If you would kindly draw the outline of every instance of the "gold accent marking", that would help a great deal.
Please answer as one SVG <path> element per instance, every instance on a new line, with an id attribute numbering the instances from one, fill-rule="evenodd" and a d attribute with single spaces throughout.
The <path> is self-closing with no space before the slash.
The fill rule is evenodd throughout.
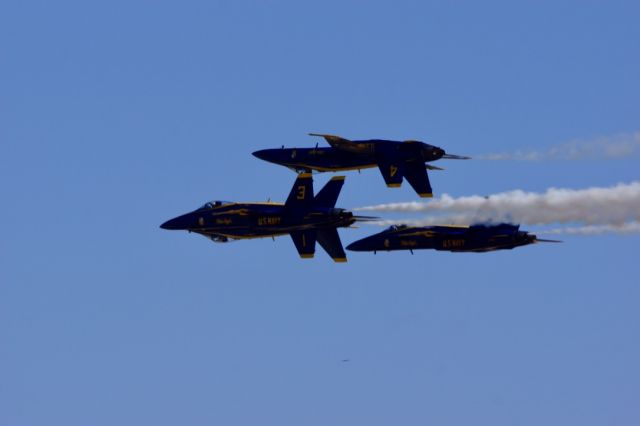
<path id="1" fill-rule="evenodd" d="M 304 200 L 305 198 L 306 190 L 306 186 L 302 185 L 301 185 L 297 187 L 298 189 L 297 199 L 300 200 Z"/>
<path id="2" fill-rule="evenodd" d="M 344 171 L 357 170 L 377 167 L 379 165 L 375 164 L 369 164 L 360 166 L 340 167 L 331 167 L 313 166 L 303 163 L 297 164 L 283 164 L 288 167 L 292 167 L 305 168 L 319 171 L 320 172 L 329 172 Z"/>

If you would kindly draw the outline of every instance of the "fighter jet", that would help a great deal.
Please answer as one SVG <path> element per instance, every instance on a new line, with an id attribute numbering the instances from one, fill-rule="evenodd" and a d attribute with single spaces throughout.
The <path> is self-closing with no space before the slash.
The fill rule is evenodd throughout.
<path id="1" fill-rule="evenodd" d="M 535 235 L 519 230 L 519 225 L 501 224 L 497 225 L 445 226 L 411 227 L 404 225 L 394 225 L 382 232 L 357 241 L 346 247 L 350 251 L 374 251 L 409 250 L 413 253 L 414 249 L 431 249 L 455 252 L 484 252 L 509 249 L 539 242 L 561 242 L 556 240 L 539 239 Z"/>
<path id="2" fill-rule="evenodd" d="M 301 258 L 314 258 L 316 240 L 335 262 L 346 262 L 347 259 L 337 231 L 337 227 L 349 227 L 358 220 L 372 219 L 364 216 L 355 216 L 350 212 L 343 209 L 334 207 L 344 182 L 344 176 L 335 176 L 314 196 L 312 175 L 307 172 L 298 175 L 293 187 L 285 203 L 243 203 L 220 201 L 212 201 L 193 211 L 167 221 L 159 227 L 169 230 L 184 230 L 200 234 L 218 243 L 225 243 L 233 240 L 272 237 L 289 234 L 292 239 Z"/>
<path id="3" fill-rule="evenodd" d="M 358 170 L 368 168 L 378 167 L 388 187 L 400 187 L 405 177 L 420 197 L 432 197 L 433 194 L 426 169 L 437 170 L 444 170 L 438 167 L 425 164 L 442 158 L 447 159 L 469 159 L 469 157 L 448 154 L 442 149 L 420 141 L 408 140 L 403 142 L 377 139 L 352 141 L 334 135 L 310 133 L 311 136 L 321 136 L 329 143 L 330 147 L 318 148 L 317 143 L 315 148 L 286 148 L 261 150 L 253 153 L 256 157 L 266 161 L 285 166 L 297 172 Z"/>

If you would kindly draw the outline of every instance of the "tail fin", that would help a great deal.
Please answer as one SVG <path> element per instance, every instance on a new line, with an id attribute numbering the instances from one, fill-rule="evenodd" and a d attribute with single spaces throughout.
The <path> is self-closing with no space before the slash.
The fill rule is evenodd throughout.
<path id="1" fill-rule="evenodd" d="M 336 203 L 345 180 L 345 176 L 335 176 L 321 189 L 315 197 L 313 201 L 313 205 L 320 207 L 334 207 Z"/>
<path id="2" fill-rule="evenodd" d="M 295 231 L 290 233 L 292 239 L 301 258 L 313 258 L 315 253 L 315 249 L 317 236 L 317 230 L 306 230 L 304 231 Z"/>
<path id="3" fill-rule="evenodd" d="M 302 209 L 311 207 L 314 199 L 313 192 L 313 181 L 311 173 L 300 173 L 297 178 L 285 203 L 285 207 L 290 208 L 302 208 Z"/>

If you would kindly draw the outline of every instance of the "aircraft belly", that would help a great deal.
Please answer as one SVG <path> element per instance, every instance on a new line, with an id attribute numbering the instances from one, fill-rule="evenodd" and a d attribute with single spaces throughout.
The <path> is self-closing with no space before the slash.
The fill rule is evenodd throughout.
<path id="1" fill-rule="evenodd" d="M 314 161 L 307 161 L 303 162 L 289 164 L 290 167 L 299 168 L 306 168 L 322 172 L 333 171 L 344 171 L 366 169 L 376 167 L 377 163 L 372 163 L 368 161 L 354 161 L 336 162 Z"/>
<path id="2" fill-rule="evenodd" d="M 362 155 L 345 152 L 339 152 L 329 148 L 320 148 L 316 149 L 292 150 L 290 155 L 278 162 L 288 167 L 297 168 L 306 168 L 321 171 L 353 170 L 376 167 L 377 165 L 374 158 L 369 155 Z"/>

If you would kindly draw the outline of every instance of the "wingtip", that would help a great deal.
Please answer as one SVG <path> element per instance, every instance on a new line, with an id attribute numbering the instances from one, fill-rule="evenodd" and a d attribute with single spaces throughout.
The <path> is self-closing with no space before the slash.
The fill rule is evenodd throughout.
<path id="1" fill-rule="evenodd" d="M 433 198 L 433 194 L 431 193 L 419 193 L 418 195 L 422 198 Z"/>
<path id="2" fill-rule="evenodd" d="M 334 262 L 339 263 L 345 263 L 347 262 L 347 258 L 345 257 L 343 258 L 333 258 Z"/>
<path id="3" fill-rule="evenodd" d="M 311 254 L 300 254 L 300 258 L 305 259 L 309 259 L 314 258 L 314 253 L 309 253 Z"/>

